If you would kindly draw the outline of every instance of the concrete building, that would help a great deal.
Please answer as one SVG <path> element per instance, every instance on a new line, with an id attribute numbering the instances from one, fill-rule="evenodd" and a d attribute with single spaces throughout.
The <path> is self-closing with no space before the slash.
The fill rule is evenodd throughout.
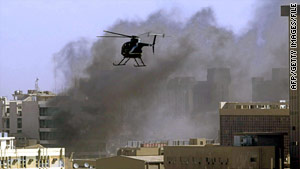
<path id="1" fill-rule="evenodd" d="M 14 140 L 14 137 L 7 137 L 7 134 L 1 133 L 0 134 L 0 145 L 1 143 L 0 150 L 0 168 L 33 168 L 31 169 L 37 168 L 64 169 L 65 167 L 65 149 L 63 148 L 44 148 L 43 146 L 39 145 L 32 146 L 20 148 L 16 148 L 13 144 Z"/>
<path id="2" fill-rule="evenodd" d="M 274 146 L 275 148 L 275 154 L 276 156 L 275 163 L 281 165 L 281 168 L 288 168 L 289 165 L 288 160 L 288 155 L 285 159 L 284 154 L 284 135 L 286 135 L 286 133 L 281 133 L 263 132 L 245 132 L 234 136 L 234 146 Z M 286 166 L 284 166 L 284 162 L 286 162 Z"/>
<path id="3" fill-rule="evenodd" d="M 194 145 L 204 145 L 202 146 L 209 144 L 216 144 L 216 141 L 212 139 L 200 138 L 189 138 L 191 139 L 175 140 L 161 140 L 143 141 L 128 141 L 125 147 L 126 148 L 158 148 L 166 146 L 175 146 Z"/>
<path id="4" fill-rule="evenodd" d="M 50 146 L 55 144 L 55 131 L 54 124 L 52 119 L 52 115 L 55 111 L 55 108 L 48 106 L 48 101 L 56 95 L 48 91 L 44 91 L 28 90 L 28 93 L 25 94 L 21 91 L 17 91 L 13 94 L 14 100 L 8 100 L 7 98 L 3 97 L 0 98 L 0 131 L 4 131 L 8 133 L 17 137 L 17 140 L 30 140 L 35 139 L 41 144 L 46 146 Z"/>
<path id="5" fill-rule="evenodd" d="M 300 49 L 299 44 L 297 44 L 300 40 L 300 6 L 295 3 L 291 4 L 288 6 L 281 6 L 281 16 L 288 16 L 289 24 L 289 41 L 286 43 L 289 43 L 289 57 L 288 55 L 289 63 L 289 81 L 290 85 L 289 90 L 290 114 L 291 123 L 290 130 L 290 142 L 291 166 L 292 169 L 300 169 L 300 84 L 299 80 L 300 66 L 300 61 L 299 57 Z"/>
<path id="6" fill-rule="evenodd" d="M 288 69 L 280 68 L 273 68 L 272 71 L 272 76 L 271 80 L 266 80 L 262 77 L 256 77 L 252 78 L 252 101 L 255 102 L 275 102 L 279 100 L 288 100 L 289 98 L 288 94 L 289 84 L 287 75 L 288 73 Z"/>
<path id="7" fill-rule="evenodd" d="M 220 101 L 224 101 L 229 99 L 229 86 L 231 82 L 230 69 L 226 68 L 211 68 L 207 70 L 207 80 L 203 81 L 198 81 L 193 77 L 176 77 L 171 79 L 167 82 L 166 89 L 166 93 L 167 97 L 163 97 L 163 100 L 160 100 L 160 103 L 166 103 L 170 110 L 176 114 L 187 113 L 195 113 L 207 111 L 216 110 L 217 105 Z"/>
<path id="8" fill-rule="evenodd" d="M 113 156 L 115 157 L 110 157 L 101 159 L 97 159 L 96 164 L 96 168 L 99 169 L 164 169 L 164 165 L 163 164 L 164 160 L 162 159 L 165 157 L 161 156 Z"/>
<path id="9" fill-rule="evenodd" d="M 240 133 L 245 132 L 262 132 L 283 133 L 287 133 L 284 136 L 284 146 L 285 158 L 288 154 L 289 150 L 289 136 L 290 128 L 289 107 L 288 103 L 284 102 L 272 103 L 239 103 L 221 102 L 219 110 L 220 118 L 220 141 L 221 145 L 228 146 L 233 146 L 234 142 L 234 136 Z"/>
<path id="10" fill-rule="evenodd" d="M 195 112 L 199 112 L 215 110 L 219 103 L 219 102 L 229 100 L 229 86 L 231 82 L 230 69 L 226 68 L 211 68 L 207 70 L 207 81 L 199 81 L 194 85 L 193 92 L 193 101 L 194 99 L 193 110 Z"/>
<path id="11" fill-rule="evenodd" d="M 164 163 L 164 167 L 167 169 L 224 169 L 238 169 L 236 168 L 246 169 L 246 168 L 256 169 L 265 168 L 263 169 L 272 168 L 279 169 L 279 164 L 275 163 L 276 156 L 275 151 L 275 147 L 271 146 L 240 147 L 226 146 L 165 146 Z"/>
<path id="12" fill-rule="evenodd" d="M 192 112 L 193 108 L 193 86 L 195 85 L 196 81 L 194 77 L 175 77 L 177 78 L 170 79 L 167 84 L 167 90 L 166 88 L 167 94 L 167 104 L 175 114 L 190 113 Z"/>
<path id="13" fill-rule="evenodd" d="M 121 156 L 119 155 L 128 156 L 152 156 L 163 155 L 163 148 L 161 147 L 146 147 L 132 148 L 124 147 L 126 148 L 122 148 L 118 149 L 117 154 L 117 155 Z"/>

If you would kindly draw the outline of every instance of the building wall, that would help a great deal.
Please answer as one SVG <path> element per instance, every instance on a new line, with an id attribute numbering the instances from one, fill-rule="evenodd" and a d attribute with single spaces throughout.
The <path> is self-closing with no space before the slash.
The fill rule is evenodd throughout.
<path id="1" fill-rule="evenodd" d="M 22 103 L 22 117 L 21 115 L 22 123 L 22 133 L 23 133 L 30 138 L 34 138 L 39 139 L 39 107 L 37 102 L 31 101 L 27 101 Z"/>
<path id="2" fill-rule="evenodd" d="M 299 60 L 300 53 L 300 49 L 299 45 L 300 39 L 300 18 L 300 5 L 297 5 L 297 43 L 298 43 L 296 48 L 289 48 L 289 54 L 291 50 L 293 50 L 297 52 L 297 71 L 296 69 L 297 77 L 297 90 L 295 90 L 289 89 L 290 114 L 291 122 L 290 133 L 291 131 L 290 137 L 291 145 L 290 149 L 291 157 L 291 168 L 294 169 L 299 169 L 300 167 L 300 83 L 299 79 L 300 67 L 300 58 Z M 281 6 L 281 16 L 288 16 L 289 24 L 289 32 L 288 37 L 289 35 L 289 41 L 286 42 L 290 44 L 290 27 L 291 29 L 290 20 L 290 6 Z M 289 71 L 291 68 L 291 61 L 290 56 L 288 56 L 289 62 Z"/>
<path id="3" fill-rule="evenodd" d="M 262 146 L 254 147 L 240 147 L 218 146 L 204 146 L 206 147 L 198 146 L 165 146 L 164 163 L 165 169 L 226 169 L 230 168 L 234 169 L 241 168 L 250 168 L 254 169 L 265 168 L 265 169 L 270 168 L 272 164 L 275 169 L 275 147 L 260 147 Z"/>
<path id="4" fill-rule="evenodd" d="M 96 168 L 99 169 L 135 169 L 146 169 L 144 161 L 137 160 L 123 157 L 121 156 L 114 156 L 116 157 L 112 157 L 100 159 L 99 158 L 96 162 Z"/>
<path id="5" fill-rule="evenodd" d="M 17 111 L 17 104 L 18 106 L 17 102 L 10 102 L 9 107 L 10 111 L 9 116 L 9 125 L 10 123 L 9 127 L 10 127 L 9 129 L 9 133 L 17 133 L 18 130 L 17 125 L 17 118 L 18 120 Z"/>
<path id="6" fill-rule="evenodd" d="M 220 141 L 221 145 L 228 146 L 233 146 L 234 140 L 234 135 L 243 132 L 271 132 L 288 133 L 284 137 L 284 145 L 285 157 L 289 152 L 289 136 L 290 122 L 288 105 L 285 103 L 279 104 L 281 103 L 267 103 L 269 104 L 259 103 L 227 103 L 219 110 L 220 116 Z M 280 110 L 280 105 L 286 105 L 286 107 L 281 109 Z M 261 107 L 264 105 L 268 105 L 271 107 Z M 260 108 L 256 107 L 256 106 L 260 105 Z"/>
<path id="7" fill-rule="evenodd" d="M 132 156 L 149 156 L 160 155 L 160 148 L 158 147 L 141 147 L 139 148 L 120 148 L 117 153 L 117 155 Z"/>

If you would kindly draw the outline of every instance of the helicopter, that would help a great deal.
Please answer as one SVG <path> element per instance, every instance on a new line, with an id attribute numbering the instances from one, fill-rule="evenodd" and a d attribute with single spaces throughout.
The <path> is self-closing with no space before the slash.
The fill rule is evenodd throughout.
<path id="1" fill-rule="evenodd" d="M 104 32 L 109 33 L 114 35 L 112 36 L 96 36 L 98 37 L 117 38 L 130 38 L 130 41 L 124 43 L 121 48 L 121 54 L 123 55 L 123 59 L 118 63 L 113 63 L 114 66 L 124 66 L 130 59 L 134 59 L 135 63 L 137 63 L 133 66 L 138 67 L 142 67 L 146 66 L 142 59 L 142 48 L 145 46 L 152 47 L 153 55 L 154 53 L 154 48 L 156 40 L 156 37 L 159 36 L 165 37 L 165 34 L 159 34 L 148 32 L 138 35 L 138 36 L 134 35 L 129 35 L 113 32 L 104 30 Z M 149 36 L 153 36 L 153 40 L 152 44 L 144 43 L 141 42 L 141 38 L 139 36 L 144 35 L 147 34 L 149 38 Z M 138 58 L 141 62 L 141 65 L 137 60 Z"/>

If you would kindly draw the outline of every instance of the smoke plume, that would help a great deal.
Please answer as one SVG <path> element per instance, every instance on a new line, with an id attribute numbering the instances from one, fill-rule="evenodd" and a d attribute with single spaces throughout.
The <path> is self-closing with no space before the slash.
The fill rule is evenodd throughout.
<path id="1" fill-rule="evenodd" d="M 172 37 L 158 38 L 154 56 L 150 48 L 144 48 L 143 58 L 147 68 L 132 68 L 133 60 L 123 67 L 113 67 L 112 63 L 121 59 L 120 48 L 125 39 L 99 39 L 89 48 L 86 41 L 82 40 L 67 45 L 54 57 L 61 58 L 57 70 L 63 73 L 66 77 L 66 81 L 72 82 L 63 95 L 54 100 L 53 104 L 59 108 L 56 119 L 61 138 L 61 144 L 73 151 L 78 151 L 90 149 L 102 152 L 105 147 L 97 147 L 96 145 L 122 144 L 128 140 L 163 139 L 180 139 L 192 137 L 202 137 L 215 138 L 218 134 L 218 105 L 213 112 L 198 111 L 195 115 L 184 112 L 175 115 L 173 106 L 168 105 L 168 96 L 166 92 L 166 84 L 170 78 L 186 76 L 194 77 L 198 80 L 206 81 L 206 72 L 208 68 L 230 68 L 231 74 L 230 101 L 251 101 L 251 76 L 269 76 L 273 67 L 287 67 L 287 19 L 280 17 L 279 1 L 269 1 L 258 7 L 255 19 L 249 23 L 248 31 L 239 36 L 228 30 L 218 25 L 212 9 L 206 8 L 196 13 L 186 21 L 179 22 L 172 18 L 171 14 L 162 10 L 150 15 L 146 21 L 120 21 L 112 26 L 109 30 L 126 34 L 135 35 L 150 31 L 158 33 L 164 33 Z M 142 41 L 151 43 L 152 39 L 142 35 Z"/>

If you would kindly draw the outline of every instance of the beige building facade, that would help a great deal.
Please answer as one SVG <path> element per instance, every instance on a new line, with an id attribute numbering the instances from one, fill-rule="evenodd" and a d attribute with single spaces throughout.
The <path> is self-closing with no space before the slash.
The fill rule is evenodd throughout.
<path id="1" fill-rule="evenodd" d="M 46 146 L 51 146 L 56 143 L 54 139 L 55 139 L 55 130 L 52 116 L 55 111 L 55 108 L 48 106 L 48 101 L 56 95 L 48 91 L 42 91 L 28 90 L 28 93 L 25 94 L 21 91 L 15 91 L 13 100 L 8 100 L 7 98 L 3 97 L 0 98 L 0 131 L 3 131 L 9 133 L 9 135 L 17 137 L 17 140 L 21 142 L 25 140 L 35 139 L 38 142 Z"/>

